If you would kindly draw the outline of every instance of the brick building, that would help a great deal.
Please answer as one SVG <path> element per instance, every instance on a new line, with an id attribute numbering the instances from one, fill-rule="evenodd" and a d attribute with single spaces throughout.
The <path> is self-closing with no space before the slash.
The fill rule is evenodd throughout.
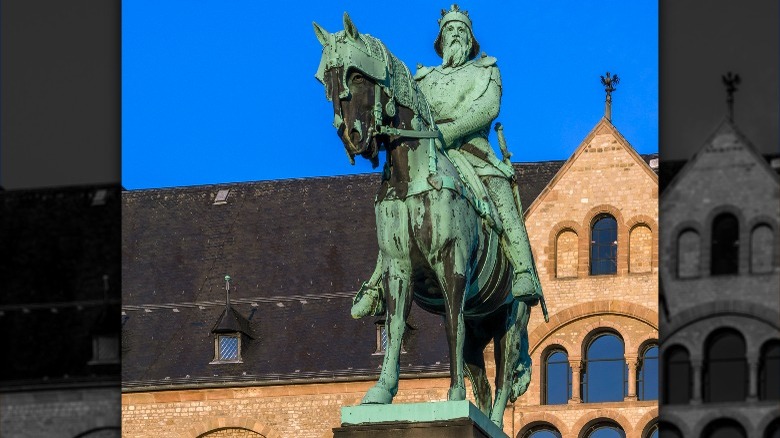
<path id="1" fill-rule="evenodd" d="M 379 175 L 362 175 L 133 191 L 123 193 L 122 427 L 124 437 L 326 437 L 340 423 L 340 407 L 357 404 L 377 376 L 382 357 L 382 318 L 353 320 L 348 316 L 352 296 L 373 268 L 377 251 L 373 206 Z M 658 327 L 657 294 L 658 179 L 654 171 L 657 155 L 640 157 L 606 118 L 599 121 L 568 161 L 515 164 L 526 212 L 528 230 L 552 319 L 545 325 L 537 308 L 528 323 L 534 376 L 529 391 L 505 411 L 505 430 L 511 437 L 588 437 L 598 431 L 639 438 L 652 435 L 657 428 L 656 377 Z M 396 403 L 444 400 L 450 383 L 443 320 L 414 306 L 401 360 L 402 379 Z M 224 275 L 231 275 L 229 299 Z M 491 372 L 492 351 L 485 352 Z"/>
<path id="2" fill-rule="evenodd" d="M 778 228 L 780 216 L 780 182 L 777 156 L 762 157 L 733 122 L 726 117 L 691 159 L 684 163 L 674 163 L 662 173 L 665 187 L 661 199 L 661 249 L 664 262 L 660 270 L 665 310 L 662 320 L 662 427 L 672 436 L 690 436 L 706 438 L 718 436 L 775 438 L 780 435 L 780 313 L 780 256 L 778 249 Z"/>
<path id="3" fill-rule="evenodd" d="M 0 436 L 18 438 L 70 438 L 77 437 L 100 438 L 118 437 L 120 433 L 120 369 L 119 356 L 120 250 L 120 189 L 116 185 L 24 190 L 0 192 L 0 241 L 3 247 L 0 253 L 0 348 L 3 352 L 0 364 Z"/>

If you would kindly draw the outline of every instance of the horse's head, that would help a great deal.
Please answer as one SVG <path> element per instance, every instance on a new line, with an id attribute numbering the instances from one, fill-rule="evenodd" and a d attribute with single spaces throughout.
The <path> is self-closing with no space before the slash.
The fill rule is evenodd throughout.
<path id="1" fill-rule="evenodd" d="M 334 124 L 352 162 L 355 155 L 359 155 L 370 160 L 375 168 L 378 163 L 378 153 L 382 143 L 380 128 L 396 115 L 396 107 L 392 95 L 392 63 L 388 62 L 391 55 L 380 41 L 367 34 L 360 34 L 346 12 L 344 18 L 344 30 L 331 34 L 314 22 L 315 35 L 323 46 L 322 58 L 315 77 L 325 86 L 326 98 L 333 103 L 334 113 Z"/>

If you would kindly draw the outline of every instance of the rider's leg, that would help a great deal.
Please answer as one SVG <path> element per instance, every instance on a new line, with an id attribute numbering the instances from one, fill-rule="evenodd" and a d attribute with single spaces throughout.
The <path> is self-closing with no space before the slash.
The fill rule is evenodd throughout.
<path id="1" fill-rule="evenodd" d="M 382 255 L 380 251 L 377 257 L 377 263 L 374 271 L 369 280 L 363 283 L 353 299 L 353 304 L 351 310 L 351 315 L 355 320 L 366 316 L 375 316 L 385 314 L 385 308 L 384 293 L 381 282 L 382 274 Z"/>
<path id="2" fill-rule="evenodd" d="M 514 274 L 512 290 L 514 296 L 518 299 L 528 302 L 532 305 L 536 303 L 542 294 L 536 274 L 533 268 L 533 257 L 521 212 L 515 201 L 514 195 L 509 180 L 501 177 L 485 177 L 483 180 L 490 196 L 495 205 L 500 218 L 503 224 L 504 232 L 503 246 L 506 254 L 514 269 Z"/>

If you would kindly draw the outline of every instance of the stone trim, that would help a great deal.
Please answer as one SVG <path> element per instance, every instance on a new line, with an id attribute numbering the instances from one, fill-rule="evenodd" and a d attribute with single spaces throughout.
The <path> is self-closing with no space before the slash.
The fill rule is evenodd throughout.
<path id="1" fill-rule="evenodd" d="M 780 406 L 777 406 L 776 408 L 767 413 L 758 421 L 756 429 L 761 437 L 766 436 L 766 430 L 774 421 L 780 422 Z"/>
<path id="2" fill-rule="evenodd" d="M 629 237 L 628 230 L 621 212 L 618 208 L 609 204 L 600 204 L 590 209 L 586 214 L 581 225 L 583 229 L 587 230 L 585 244 L 586 248 L 584 249 L 586 254 L 585 263 L 580 263 L 578 267 L 578 276 L 585 277 L 590 277 L 590 243 L 592 239 L 592 228 L 594 224 L 594 219 L 601 214 L 609 214 L 616 220 L 617 230 L 617 264 L 616 275 L 624 275 L 628 273 L 628 251 Z M 580 242 L 584 241 L 581 237 Z"/>
<path id="3" fill-rule="evenodd" d="M 659 423 L 659 411 L 658 406 L 645 414 L 637 423 L 635 429 L 639 432 L 642 427 L 640 435 L 636 438 L 650 438 L 646 436 L 646 434 L 649 428 L 653 425 Z"/>
<path id="4" fill-rule="evenodd" d="M 565 325 L 577 320 L 590 316 L 605 315 L 620 315 L 636 319 L 645 323 L 655 330 L 658 331 L 658 312 L 639 304 L 615 300 L 600 300 L 575 305 L 551 315 L 549 323 L 540 325 L 529 334 L 529 345 L 531 354 L 547 339 Z"/>
<path id="5" fill-rule="evenodd" d="M 746 302 L 739 300 L 718 300 L 720 301 L 706 303 L 687 309 L 674 316 L 664 327 L 664 337 L 668 339 L 677 332 L 686 327 L 701 320 L 711 319 L 718 319 L 725 314 L 731 314 L 759 320 L 780 331 L 780 312 L 774 310 L 762 305 Z"/>
<path id="6" fill-rule="evenodd" d="M 731 420 L 739 424 L 746 433 L 746 436 L 750 437 L 752 429 L 752 422 L 750 418 L 740 412 L 738 409 L 742 407 L 742 403 L 735 406 L 737 407 L 725 406 L 713 411 L 709 411 L 696 422 L 693 427 L 693 436 L 701 436 L 706 427 L 717 421 L 724 420 Z"/>
<path id="7" fill-rule="evenodd" d="M 248 430 L 259 434 L 266 438 L 281 438 L 281 435 L 275 432 L 268 426 L 252 418 L 240 417 L 213 417 L 206 420 L 194 421 L 192 427 L 186 432 L 181 435 L 184 438 L 200 437 L 206 434 L 220 429 L 235 428 Z"/>
<path id="8" fill-rule="evenodd" d="M 577 277 L 563 277 L 567 279 L 580 277 L 583 263 L 587 264 L 589 256 L 587 241 L 584 241 L 586 233 L 582 232 L 581 224 L 571 220 L 566 220 L 555 224 L 549 234 L 547 250 L 548 256 L 545 266 L 550 280 L 556 280 L 560 278 L 557 275 L 557 250 L 558 238 L 560 234 L 566 231 L 570 231 L 575 233 L 577 237 Z"/>
<path id="9" fill-rule="evenodd" d="M 622 415 L 619 411 L 611 409 L 598 409 L 593 411 L 583 414 L 575 424 L 571 428 L 572 437 L 575 433 L 578 438 L 584 438 L 583 433 L 586 428 L 594 424 L 603 420 L 606 421 L 616 423 L 623 429 L 627 438 L 632 438 L 633 436 L 634 429 L 626 417 Z"/>
<path id="10" fill-rule="evenodd" d="M 715 218 L 722 213 L 728 213 L 733 215 L 737 218 L 738 224 L 738 239 L 740 243 L 738 257 L 738 270 L 736 275 L 744 275 L 749 273 L 749 244 L 744 244 L 749 241 L 749 231 L 746 220 L 741 209 L 731 204 L 723 204 L 715 207 L 709 211 L 704 222 L 704 233 L 702 234 L 701 259 L 702 276 L 707 277 L 711 276 L 712 235 L 712 225 Z"/>
<path id="11" fill-rule="evenodd" d="M 565 423 L 556 416 L 548 412 L 533 412 L 517 416 L 515 416 L 515 430 L 519 430 L 515 437 L 518 438 L 523 438 L 526 433 L 532 428 L 542 425 L 549 426 L 558 430 L 563 438 L 570 435 L 570 432 Z"/>

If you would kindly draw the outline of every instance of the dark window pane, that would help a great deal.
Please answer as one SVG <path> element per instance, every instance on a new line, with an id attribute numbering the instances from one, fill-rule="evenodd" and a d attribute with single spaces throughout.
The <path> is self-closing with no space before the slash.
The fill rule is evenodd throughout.
<path id="1" fill-rule="evenodd" d="M 548 429 L 544 428 L 546 429 L 542 429 L 534 430 L 527 438 L 561 438 L 561 434 L 557 431 L 552 429 Z"/>
<path id="2" fill-rule="evenodd" d="M 589 434 L 587 438 L 625 438 L 625 433 L 620 429 L 616 427 L 612 426 L 604 426 L 596 428 Z"/>
<path id="3" fill-rule="evenodd" d="M 738 273 L 739 237 L 739 228 L 737 219 L 734 215 L 727 213 L 722 213 L 713 220 L 712 231 L 711 254 L 711 275 L 725 275 Z"/>
<path id="4" fill-rule="evenodd" d="M 670 423 L 660 422 L 659 425 L 659 434 L 664 438 L 683 438 L 682 434 L 678 428 Z"/>
<path id="5" fill-rule="evenodd" d="M 780 341 L 771 341 L 762 348 L 759 370 L 759 396 L 761 400 L 780 400 Z"/>
<path id="6" fill-rule="evenodd" d="M 623 401 L 625 394 L 625 364 L 623 343 L 618 337 L 610 334 L 599 336 L 592 341 L 587 350 L 583 379 L 583 398 L 586 402 Z"/>
<path id="7" fill-rule="evenodd" d="M 704 374 L 704 401 L 712 402 L 743 401 L 747 396 L 747 364 L 745 356 L 745 344 L 740 334 L 733 330 L 722 330 L 712 335 L 708 341 L 705 353 Z"/>
<path id="8" fill-rule="evenodd" d="M 601 215 L 594 223 L 591 232 L 591 249 L 590 253 L 591 263 L 591 275 L 616 274 L 617 232 L 617 224 L 615 219 L 609 215 Z"/>
<path id="9" fill-rule="evenodd" d="M 238 338 L 230 336 L 219 336 L 219 360 L 234 360 L 238 359 Z"/>
<path id="10" fill-rule="evenodd" d="M 745 438 L 746 434 L 744 428 L 738 423 L 733 420 L 716 420 L 716 421 L 707 426 L 702 434 L 702 438 Z"/>
<path id="11" fill-rule="evenodd" d="M 546 368 L 546 404 L 566 404 L 570 396 L 571 381 L 570 379 L 571 373 L 566 353 L 557 350 L 548 357 Z"/>
<path id="12" fill-rule="evenodd" d="M 692 384 L 691 377 L 691 367 L 687 351 L 681 347 L 672 347 L 664 354 L 665 366 L 664 372 L 665 402 L 668 404 L 685 404 L 690 401 Z"/>
<path id="13" fill-rule="evenodd" d="M 646 350 L 643 356 L 640 369 L 638 375 L 638 383 L 637 388 L 639 400 L 658 400 L 658 347 L 654 346 Z"/>

